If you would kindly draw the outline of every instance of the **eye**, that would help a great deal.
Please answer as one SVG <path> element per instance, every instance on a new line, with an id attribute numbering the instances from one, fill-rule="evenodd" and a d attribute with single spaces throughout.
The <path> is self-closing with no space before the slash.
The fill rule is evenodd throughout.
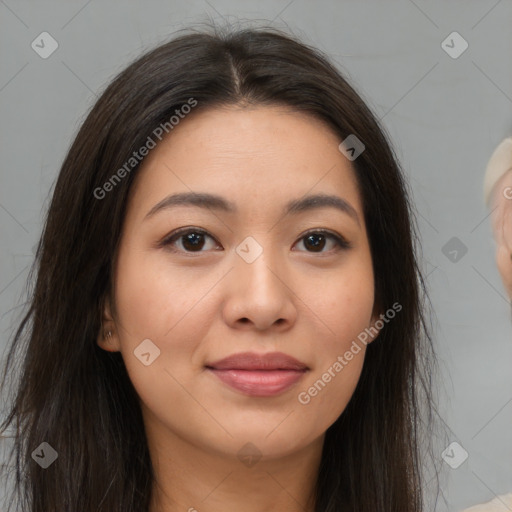
<path id="1" fill-rule="evenodd" d="M 221 246 L 207 232 L 200 228 L 182 228 L 172 233 L 157 245 L 168 248 L 174 252 L 195 253 L 206 252 L 202 249 L 208 250 Z M 307 250 L 307 252 L 325 253 L 324 249 L 330 241 L 335 250 L 349 249 L 352 245 L 341 236 L 326 230 L 315 230 L 307 233 L 299 240 Z M 211 242 L 209 248 L 207 242 L 208 238 Z"/>
<path id="2" fill-rule="evenodd" d="M 160 242 L 158 246 L 167 247 L 171 250 L 177 252 L 205 252 L 201 250 L 206 246 L 206 250 L 210 249 L 216 245 L 210 243 L 210 248 L 204 239 L 208 239 L 215 241 L 207 232 L 199 228 L 183 228 L 173 233 Z M 178 248 L 173 247 L 178 242 Z"/>
<path id="3" fill-rule="evenodd" d="M 305 234 L 300 240 L 307 249 L 312 249 L 307 252 L 330 252 L 328 251 L 323 251 L 329 239 L 334 246 L 335 250 L 349 249 L 352 245 L 342 237 L 326 230 L 317 230 L 315 231 L 311 231 Z"/>

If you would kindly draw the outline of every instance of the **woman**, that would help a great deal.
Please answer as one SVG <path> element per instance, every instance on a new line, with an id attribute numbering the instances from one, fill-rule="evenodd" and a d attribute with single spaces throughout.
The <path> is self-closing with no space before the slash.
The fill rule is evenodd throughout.
<path id="1" fill-rule="evenodd" d="M 22 376 L 6 423 L 16 426 L 18 495 L 25 511 L 262 511 L 422 511 L 422 429 L 432 424 L 430 376 L 435 361 L 423 311 L 424 286 L 415 256 L 415 240 L 405 183 L 382 129 L 361 98 L 324 56 L 286 35 L 272 30 L 242 30 L 222 33 L 195 33 L 181 36 L 144 55 L 120 74 L 101 96 L 83 124 L 60 170 L 37 255 L 37 278 L 29 310 L 14 337 L 7 368 L 13 370 L 17 351 L 21 351 Z"/>

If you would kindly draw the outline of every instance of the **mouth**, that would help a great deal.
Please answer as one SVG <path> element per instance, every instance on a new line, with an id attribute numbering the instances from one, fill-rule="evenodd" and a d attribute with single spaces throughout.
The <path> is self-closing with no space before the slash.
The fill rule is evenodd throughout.
<path id="1" fill-rule="evenodd" d="M 279 352 L 265 354 L 247 353 L 236 354 L 215 362 L 205 365 L 206 369 L 227 385 L 246 395 L 257 397 L 268 397 L 280 394 L 292 387 L 310 370 L 305 364 L 290 356 Z"/>

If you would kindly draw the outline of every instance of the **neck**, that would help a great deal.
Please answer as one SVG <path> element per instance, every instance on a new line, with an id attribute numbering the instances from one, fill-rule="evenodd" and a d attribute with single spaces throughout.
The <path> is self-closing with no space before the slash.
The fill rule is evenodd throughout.
<path id="1" fill-rule="evenodd" d="M 147 425 L 147 437 L 155 478 L 149 512 L 212 512 L 221 510 L 225 512 L 262 512 L 314 512 L 314 491 L 321 459 L 323 436 L 296 452 L 279 458 L 259 457 L 259 451 L 251 444 L 239 453 L 226 454 L 195 445 L 171 432 L 162 425 Z"/>

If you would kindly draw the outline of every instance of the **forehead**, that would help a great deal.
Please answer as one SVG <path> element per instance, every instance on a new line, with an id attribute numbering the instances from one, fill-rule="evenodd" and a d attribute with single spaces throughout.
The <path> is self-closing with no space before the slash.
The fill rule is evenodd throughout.
<path id="1" fill-rule="evenodd" d="M 278 106 L 250 108 L 217 108 L 193 112 L 183 119 L 146 157 L 133 185 L 132 209 L 145 210 L 171 192 L 216 193 L 236 203 L 239 211 L 273 205 L 280 206 L 307 194 L 337 194 L 348 201 L 361 216 L 362 206 L 354 170 L 348 160 L 338 149 L 341 140 L 327 124 L 309 115 Z"/>

